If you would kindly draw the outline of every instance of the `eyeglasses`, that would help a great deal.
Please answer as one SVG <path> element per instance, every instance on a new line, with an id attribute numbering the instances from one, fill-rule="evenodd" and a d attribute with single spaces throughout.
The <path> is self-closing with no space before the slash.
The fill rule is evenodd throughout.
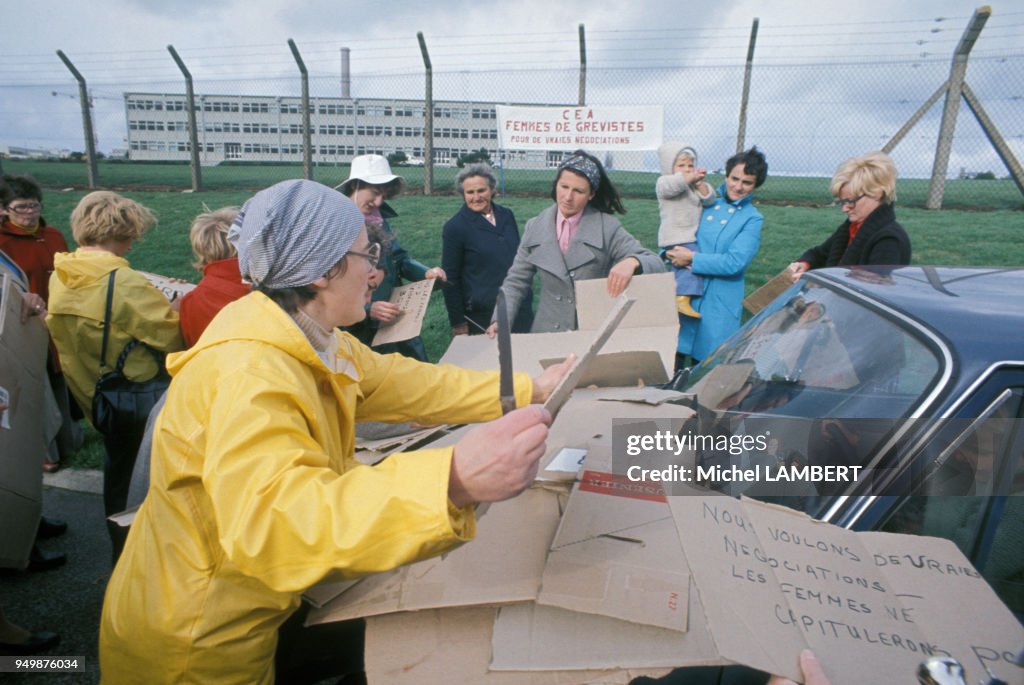
<path id="1" fill-rule="evenodd" d="M 854 206 L 862 199 L 867 196 L 863 194 L 856 197 L 857 198 L 847 199 L 837 198 L 833 203 L 834 206 L 839 207 L 846 207 L 851 208 Z"/>
<path id="2" fill-rule="evenodd" d="M 382 248 L 380 243 L 371 243 L 365 252 L 361 252 L 350 250 L 345 254 L 362 257 L 368 261 L 371 270 L 376 269 L 381 259 Z"/>
<path id="3" fill-rule="evenodd" d="M 30 202 L 26 203 L 8 205 L 8 210 L 21 214 L 26 214 L 40 209 L 42 205 L 37 202 Z"/>

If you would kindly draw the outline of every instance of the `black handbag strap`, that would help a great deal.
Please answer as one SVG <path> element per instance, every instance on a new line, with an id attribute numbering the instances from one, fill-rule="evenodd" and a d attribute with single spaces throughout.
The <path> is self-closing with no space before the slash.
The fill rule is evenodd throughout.
<path id="1" fill-rule="evenodd" d="M 100 369 L 106 367 L 106 353 L 109 334 L 109 324 L 111 316 L 113 295 L 116 273 L 117 269 L 110 272 L 108 280 L 108 289 L 106 299 L 104 322 L 100 360 Z"/>

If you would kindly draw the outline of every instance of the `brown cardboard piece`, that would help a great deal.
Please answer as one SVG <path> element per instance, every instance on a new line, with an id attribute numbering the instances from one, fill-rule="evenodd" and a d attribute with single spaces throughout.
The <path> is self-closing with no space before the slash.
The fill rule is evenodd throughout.
<path id="1" fill-rule="evenodd" d="M 423 685 L 433 683 L 467 683 L 491 685 L 625 685 L 638 676 L 661 677 L 668 669 L 597 670 L 569 671 L 548 670 L 541 672 L 497 672 L 488 670 L 496 607 L 473 607 L 442 609 L 367 618 L 365 642 L 365 670 L 368 683 L 385 683 L 389 685 Z"/>
<path id="2" fill-rule="evenodd" d="M 757 314 L 788 288 L 793 285 L 792 274 L 788 267 L 753 292 L 743 300 L 743 307 L 753 315 Z"/>
<path id="3" fill-rule="evenodd" d="M 686 631 L 690 574 L 677 538 L 675 525 L 663 494 L 638 491 L 627 481 L 613 474 L 586 471 L 571 495 L 545 564 L 537 603 L 679 631 Z M 607 483 L 621 484 L 626 487 L 606 487 Z"/>
<path id="4" fill-rule="evenodd" d="M 540 488 L 531 488 L 515 498 L 490 505 L 485 516 L 478 518 L 476 539 L 442 556 L 422 561 L 364 579 L 321 608 L 311 610 L 307 625 L 396 612 L 445 607 L 490 604 L 532 600 L 536 598 L 545 561 L 560 515 L 559 493 Z"/>
<path id="5" fill-rule="evenodd" d="M 625 352 L 645 353 L 653 351 L 660 356 L 666 375 L 670 375 L 674 365 L 678 331 L 678 320 L 675 307 L 675 283 L 671 273 L 635 276 L 624 294 L 635 302 L 601 350 L 602 354 Z M 514 370 L 536 375 L 544 371 L 540 360 L 563 359 L 571 353 L 583 354 L 617 300 L 607 295 L 607 278 L 576 282 L 578 330 L 555 333 L 512 334 Z M 491 370 L 498 368 L 497 341 L 486 336 L 455 336 L 440 363 L 451 363 L 470 369 Z"/>
<path id="6" fill-rule="evenodd" d="M 668 668 L 680 666 L 707 666 L 724 664 L 703 620 L 703 614 L 696 589 L 691 583 L 689 623 L 687 633 L 535 604 L 520 604 L 502 607 L 495 622 L 491 666 L 492 671 L 617 669 L 652 668 Z"/>
<path id="7" fill-rule="evenodd" d="M 680 536 L 704 609 L 708 629 L 723 658 L 794 679 L 801 677 L 796 661 L 801 648 L 813 648 L 833 685 L 853 685 L 868 682 L 892 682 L 903 674 L 913 674 L 918 664 L 928 656 L 950 654 L 966 664 L 978 664 L 978 650 L 996 655 L 1015 654 L 1024 640 L 1024 629 L 949 541 L 915 536 L 893 536 L 879 533 L 861 534 L 823 523 L 786 508 L 724 497 L 677 496 L 669 499 Z M 925 565 L 926 573 L 915 567 L 914 562 Z"/>
<path id="8" fill-rule="evenodd" d="M 12 280 L 6 273 L 0 283 L 0 385 L 6 393 L 9 408 L 4 414 L 8 428 L 0 428 L 0 527 L 0 567 L 22 568 L 27 564 L 41 513 L 42 483 L 41 463 L 47 447 L 44 394 L 48 383 L 45 367 L 48 350 L 48 335 L 44 324 L 36 317 L 30 317 L 23 325 L 20 320 L 22 296 Z"/>

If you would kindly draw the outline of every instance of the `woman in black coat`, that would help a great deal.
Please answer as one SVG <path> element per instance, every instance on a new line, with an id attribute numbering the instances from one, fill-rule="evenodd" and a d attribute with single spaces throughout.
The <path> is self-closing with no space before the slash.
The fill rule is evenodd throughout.
<path id="1" fill-rule="evenodd" d="M 835 266 L 876 265 L 908 265 L 911 258 L 911 243 L 908 235 L 896 220 L 894 211 L 896 168 L 890 157 L 881 151 L 847 160 L 840 165 L 833 178 L 830 189 L 847 218 L 825 242 L 808 250 L 796 261 L 789 265 L 794 282 L 806 271 L 816 268 Z"/>
<path id="2" fill-rule="evenodd" d="M 464 205 L 443 227 L 442 267 L 449 280 L 443 294 L 453 335 L 482 334 L 490 323 L 498 291 L 519 247 L 520 237 L 515 217 L 510 210 L 492 202 L 497 180 L 489 165 L 477 163 L 468 165 L 457 174 L 456 187 L 464 199 Z M 525 300 L 512 323 L 512 332 L 529 332 L 533 317 L 531 301 Z"/>

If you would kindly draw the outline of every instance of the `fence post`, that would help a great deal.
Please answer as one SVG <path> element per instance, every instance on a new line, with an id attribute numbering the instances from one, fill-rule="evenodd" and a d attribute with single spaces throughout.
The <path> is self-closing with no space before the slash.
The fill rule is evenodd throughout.
<path id="1" fill-rule="evenodd" d="M 193 81 L 189 71 L 172 44 L 166 47 L 185 78 L 186 88 L 186 96 L 191 154 L 192 190 L 199 193 L 202 189 L 201 168 L 199 154 L 198 130 L 195 111 Z"/>
<path id="2" fill-rule="evenodd" d="M 979 123 L 988 139 L 1005 165 L 1020 191 L 1024 194 L 1024 169 L 982 106 L 980 102 L 968 85 L 963 83 L 963 97 Z"/>
<path id="3" fill-rule="evenodd" d="M 96 188 L 98 181 L 98 169 L 96 157 L 94 132 L 91 116 L 91 103 L 85 79 L 65 54 L 61 50 L 57 50 L 56 54 L 70 71 L 79 84 L 79 96 L 81 107 L 87 159 L 88 181 L 89 188 Z"/>
<path id="4" fill-rule="evenodd" d="M 309 102 L 309 90 L 308 71 L 294 41 L 289 37 L 288 44 L 295 59 L 301 75 L 301 96 L 303 116 L 303 144 L 304 166 L 304 179 L 313 180 L 312 167 L 312 159 Z"/>
<path id="5" fill-rule="evenodd" d="M 739 121 L 736 150 L 737 154 L 745 149 L 745 135 L 750 86 L 754 53 L 759 23 L 759 18 L 755 17 L 753 20 L 749 41 L 745 67 L 743 85 L 739 115 Z"/>
<path id="6" fill-rule="evenodd" d="M 585 26 L 581 23 L 578 27 L 580 56 L 580 69 L 579 80 L 578 105 L 582 107 L 586 104 L 586 86 L 587 64 L 587 58 L 585 38 Z"/>
<path id="7" fill-rule="evenodd" d="M 433 178 L 433 106 L 432 83 L 432 64 L 422 31 L 417 33 L 417 37 L 420 47 L 425 69 L 424 127 L 424 161 L 423 174 L 424 184 L 423 193 L 426 197 L 432 194 Z"/>
<path id="8" fill-rule="evenodd" d="M 960 104 L 969 55 L 991 12 L 990 6 L 982 6 L 976 10 L 957 47 L 954 52 L 939 135 L 937 145 L 926 208 L 931 209 L 941 209 L 944 192 L 945 178 L 952 146 L 957 116 Z"/>

